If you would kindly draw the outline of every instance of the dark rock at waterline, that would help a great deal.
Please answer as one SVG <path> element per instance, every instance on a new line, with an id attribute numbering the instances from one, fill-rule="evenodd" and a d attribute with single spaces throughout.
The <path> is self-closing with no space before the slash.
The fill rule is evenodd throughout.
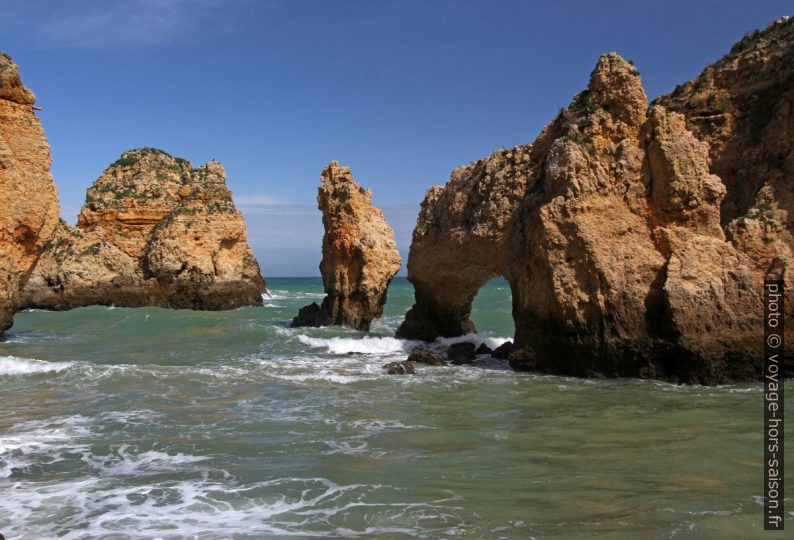
<path id="1" fill-rule="evenodd" d="M 491 354 L 493 350 L 484 343 L 481 343 L 477 348 L 475 351 L 475 355 L 480 355 Z"/>
<path id="2" fill-rule="evenodd" d="M 391 362 L 383 366 L 387 374 L 398 375 L 415 374 L 415 368 L 413 363 L 409 361 L 397 361 L 395 362 Z"/>
<path id="3" fill-rule="evenodd" d="M 411 362 L 424 364 L 434 366 L 443 366 L 448 364 L 441 356 L 419 348 L 414 348 L 411 352 L 406 362 Z"/>
<path id="4" fill-rule="evenodd" d="M 497 347 L 491 354 L 493 358 L 495 358 L 503 360 L 507 360 L 514 347 L 512 341 L 506 341 L 506 342 Z"/>
<path id="5" fill-rule="evenodd" d="M 462 342 L 460 343 L 456 343 L 452 345 L 447 349 L 446 353 L 448 357 L 453 365 L 471 364 L 475 358 L 475 350 L 476 348 L 474 344 L 469 342 Z"/>
<path id="6" fill-rule="evenodd" d="M 324 313 L 316 302 L 310 304 L 300 308 L 298 315 L 294 317 L 290 325 L 292 328 L 303 327 L 317 327 L 324 326 L 326 317 Z"/>

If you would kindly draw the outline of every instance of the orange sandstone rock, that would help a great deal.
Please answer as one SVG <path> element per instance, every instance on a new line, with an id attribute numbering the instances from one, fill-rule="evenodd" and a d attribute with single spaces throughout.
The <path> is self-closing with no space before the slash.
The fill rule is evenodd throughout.
<path id="1" fill-rule="evenodd" d="M 265 284 L 247 240 L 244 219 L 234 205 L 225 181 L 225 172 L 220 163 L 210 162 L 195 169 L 186 161 L 156 149 L 145 148 L 125 152 L 89 189 L 75 229 L 63 223 L 45 250 L 21 295 L 24 306 L 64 309 L 93 304 L 113 304 L 121 306 L 154 306 L 199 309 L 227 309 L 247 305 L 260 305 Z"/>
<path id="2" fill-rule="evenodd" d="M 368 330 L 372 321 L 382 315 L 389 284 L 400 268 L 402 260 L 397 249 L 393 231 L 386 221 L 381 210 L 371 204 L 371 190 L 366 190 L 354 181 L 349 169 L 341 166 L 336 162 L 332 162 L 322 171 L 321 184 L 318 190 L 318 208 L 322 211 L 324 230 L 321 269 L 326 296 L 321 305 L 314 303 L 304 307 L 293 321 L 291 326 L 347 325 L 359 330 Z"/>
<path id="3" fill-rule="evenodd" d="M 476 290 L 491 277 L 504 276 L 511 285 L 516 335 L 510 361 L 514 368 L 572 375 L 636 376 L 708 384 L 755 379 L 760 375 L 763 327 L 762 284 L 766 273 L 782 271 L 791 289 L 793 188 L 791 140 L 794 97 L 794 21 L 782 18 L 763 31 L 753 33 L 695 80 L 648 106 L 637 69 L 615 53 L 602 55 L 585 90 L 547 126 L 533 144 L 501 152 L 455 172 L 446 186 L 430 188 L 422 206 L 409 255 L 408 275 L 416 290 L 416 301 L 397 333 L 401 337 L 426 339 L 459 335 L 475 329 L 468 317 Z M 792 371 L 792 356 L 789 352 L 786 370 Z"/>
<path id="4" fill-rule="evenodd" d="M 0 53 L 0 335 L 11 325 L 13 312 L 18 308 L 18 289 L 25 282 L 30 271 L 57 225 L 59 208 L 56 189 L 50 171 L 50 148 L 40 123 L 33 111 L 35 95 L 21 83 L 16 64 L 5 53 Z"/>

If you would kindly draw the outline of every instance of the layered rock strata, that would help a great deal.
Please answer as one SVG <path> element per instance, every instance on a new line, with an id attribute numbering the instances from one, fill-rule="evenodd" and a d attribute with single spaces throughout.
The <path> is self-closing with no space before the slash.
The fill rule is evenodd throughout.
<path id="1" fill-rule="evenodd" d="M 291 323 L 293 327 L 304 326 L 346 325 L 359 330 L 369 330 L 371 322 L 382 315 L 389 284 L 400 268 L 402 263 L 393 232 L 380 209 L 373 206 L 371 201 L 372 193 L 355 182 L 349 168 L 341 166 L 334 160 L 323 170 L 318 191 L 318 207 L 322 214 L 324 233 L 320 269 L 326 295 L 321 305 L 314 303 L 304 307 Z"/>
<path id="2" fill-rule="evenodd" d="M 221 164 L 213 161 L 195 169 L 186 161 L 150 147 L 125 152 L 89 189 L 75 228 L 62 222 L 46 247 L 21 294 L 22 304 L 29 307 L 65 309 L 94 304 L 112 304 L 120 306 L 152 306 L 214 310 L 261 304 L 265 284 L 247 240 L 244 218 L 235 207 L 225 181 L 225 172 Z"/>
<path id="3" fill-rule="evenodd" d="M 600 57 L 589 84 L 542 132 L 534 144 L 503 151 L 455 172 L 446 186 L 430 188 L 421 208 L 408 261 L 409 278 L 416 288 L 416 301 L 397 335 L 425 339 L 459 335 L 474 330 L 468 314 L 477 289 L 491 277 L 503 275 L 511 285 L 516 335 L 509 362 L 518 369 L 584 376 L 636 376 L 708 384 L 759 378 L 763 330 L 762 283 L 774 268 L 791 288 L 792 123 L 794 23 L 782 18 L 764 31 L 752 34 L 694 81 L 648 105 L 637 68 L 613 52 Z"/>
<path id="4" fill-rule="evenodd" d="M 38 118 L 34 112 L 35 95 L 20 80 L 18 68 L 8 55 L 0 52 L 0 335 L 11 326 L 13 313 L 19 308 L 18 291 L 36 262 L 45 244 L 57 226 L 59 209 L 56 189 L 50 171 L 50 148 Z"/>

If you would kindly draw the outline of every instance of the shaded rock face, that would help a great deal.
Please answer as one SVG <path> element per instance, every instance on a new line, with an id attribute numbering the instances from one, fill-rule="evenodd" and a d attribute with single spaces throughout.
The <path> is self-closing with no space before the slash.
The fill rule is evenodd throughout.
<path id="1" fill-rule="evenodd" d="M 326 295 L 321 305 L 311 304 L 301 309 L 299 314 L 292 322 L 292 327 L 301 326 L 345 325 L 360 330 L 368 330 L 372 321 L 382 315 L 389 284 L 400 268 L 402 261 L 396 246 L 394 233 L 380 210 L 371 204 L 371 190 L 366 190 L 355 182 L 349 168 L 340 166 L 337 162 L 332 162 L 323 170 L 318 194 L 318 207 L 323 214 L 324 236 L 320 268 Z"/>
<path id="2" fill-rule="evenodd" d="M 752 37 L 700 77 L 709 83 L 688 83 L 672 97 L 663 97 L 649 107 L 636 68 L 613 52 L 600 58 L 587 87 L 544 130 L 531 146 L 521 147 L 528 155 L 519 168 L 514 162 L 500 161 L 490 176 L 501 181 L 478 185 L 477 163 L 467 168 L 469 181 L 452 180 L 442 188 L 431 188 L 423 203 L 409 256 L 409 279 L 416 285 L 416 302 L 398 332 L 399 336 L 426 339 L 464 334 L 474 328 L 468 317 L 472 299 L 485 279 L 503 274 L 511 285 L 516 335 L 510 362 L 515 368 L 581 376 L 638 376 L 707 384 L 754 379 L 760 375 L 763 327 L 762 282 L 772 266 L 791 268 L 790 204 L 792 184 L 790 168 L 792 72 L 794 41 L 790 20 L 782 20 Z M 714 101 L 704 94 L 712 91 L 737 107 L 733 121 L 701 114 L 702 104 Z M 514 185 L 513 203 L 490 207 L 500 216 L 478 217 L 475 210 L 504 185 Z M 482 222 L 495 233 L 491 248 L 480 245 Z M 765 115 L 748 93 L 763 88 Z M 759 175 L 753 187 L 742 180 L 750 170 Z M 734 156 L 737 148 L 746 153 L 747 170 Z M 437 270 L 436 250 L 443 251 L 447 259 Z M 466 276 L 456 279 L 446 274 L 453 267 Z M 783 271 L 790 288 L 790 271 Z"/>
<path id="3" fill-rule="evenodd" d="M 236 209 L 225 183 L 225 173 L 220 163 L 211 162 L 194 169 L 188 162 L 155 149 L 145 148 L 125 152 L 89 189 L 75 228 L 62 223 L 46 248 L 21 294 L 22 305 L 52 309 L 65 309 L 94 304 L 113 304 L 121 306 L 153 306 L 198 309 L 227 309 L 248 305 L 260 305 L 264 284 L 258 265 L 247 242 L 244 218 Z"/>
<path id="4" fill-rule="evenodd" d="M 57 194 L 50 171 L 50 148 L 40 123 L 33 111 L 35 95 L 21 83 L 16 64 L 5 53 L 0 53 L 0 336 L 12 324 L 12 315 L 18 307 L 18 291 L 36 262 L 46 242 L 50 238 L 58 224 L 58 205 Z"/>

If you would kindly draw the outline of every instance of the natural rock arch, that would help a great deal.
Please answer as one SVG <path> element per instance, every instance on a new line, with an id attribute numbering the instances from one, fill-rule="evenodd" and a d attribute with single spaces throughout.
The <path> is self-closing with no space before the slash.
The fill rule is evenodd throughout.
<path id="1" fill-rule="evenodd" d="M 748 130 L 718 130 L 703 123 L 698 104 L 708 102 L 708 93 L 730 99 L 736 89 L 763 87 L 769 71 L 747 65 L 790 58 L 794 47 L 791 19 L 778 21 L 705 71 L 694 85 L 686 85 L 675 100 L 663 97 L 649 108 L 635 65 L 610 52 L 600 58 L 587 87 L 543 131 L 533 144 L 502 152 L 455 171 L 446 186 L 431 188 L 422 204 L 408 260 L 408 275 L 417 297 L 397 336 L 427 340 L 471 332 L 470 304 L 480 286 L 493 276 L 504 275 L 510 284 L 516 333 L 511 363 L 515 368 L 571 375 L 642 376 L 682 382 L 718 383 L 759 377 L 763 279 L 771 269 L 792 267 L 790 225 L 781 209 L 789 199 L 773 195 L 792 191 L 788 161 L 774 161 L 784 144 L 790 158 L 790 139 L 773 138 L 764 128 L 791 121 L 784 114 L 770 115 L 759 132 L 769 136 L 767 147 L 746 143 Z M 757 196 L 735 195 L 731 190 L 748 188 L 737 177 L 721 178 L 712 174 L 711 162 L 721 163 L 724 175 L 735 175 L 719 152 L 748 147 L 744 168 L 764 171 L 766 162 L 780 163 L 779 171 L 754 187 Z M 783 111 L 791 96 L 788 74 L 771 81 L 764 97 L 770 111 Z M 731 104 L 730 113 L 739 120 L 759 107 L 740 94 Z M 754 206 L 739 218 L 721 215 L 721 204 L 726 199 Z M 741 84 L 736 84 L 736 66 L 745 66 Z M 751 242 L 739 229 L 759 232 Z M 692 94 L 696 103 L 690 110 L 684 96 Z M 792 286 L 791 272 L 783 273 L 788 287 Z M 658 103 L 670 104 L 675 113 Z"/>
<path id="2" fill-rule="evenodd" d="M 508 233 L 511 228 L 516 209 L 523 196 L 531 168 L 529 162 L 530 146 L 521 146 L 508 150 L 500 150 L 488 157 L 453 171 L 450 180 L 444 187 L 434 186 L 429 189 L 421 206 L 407 263 L 408 277 L 414 286 L 416 301 L 397 332 L 398 337 L 430 340 L 440 336 L 456 336 L 474 331 L 474 325 L 470 318 L 472 303 L 480 288 L 491 279 L 505 275 Z"/>

